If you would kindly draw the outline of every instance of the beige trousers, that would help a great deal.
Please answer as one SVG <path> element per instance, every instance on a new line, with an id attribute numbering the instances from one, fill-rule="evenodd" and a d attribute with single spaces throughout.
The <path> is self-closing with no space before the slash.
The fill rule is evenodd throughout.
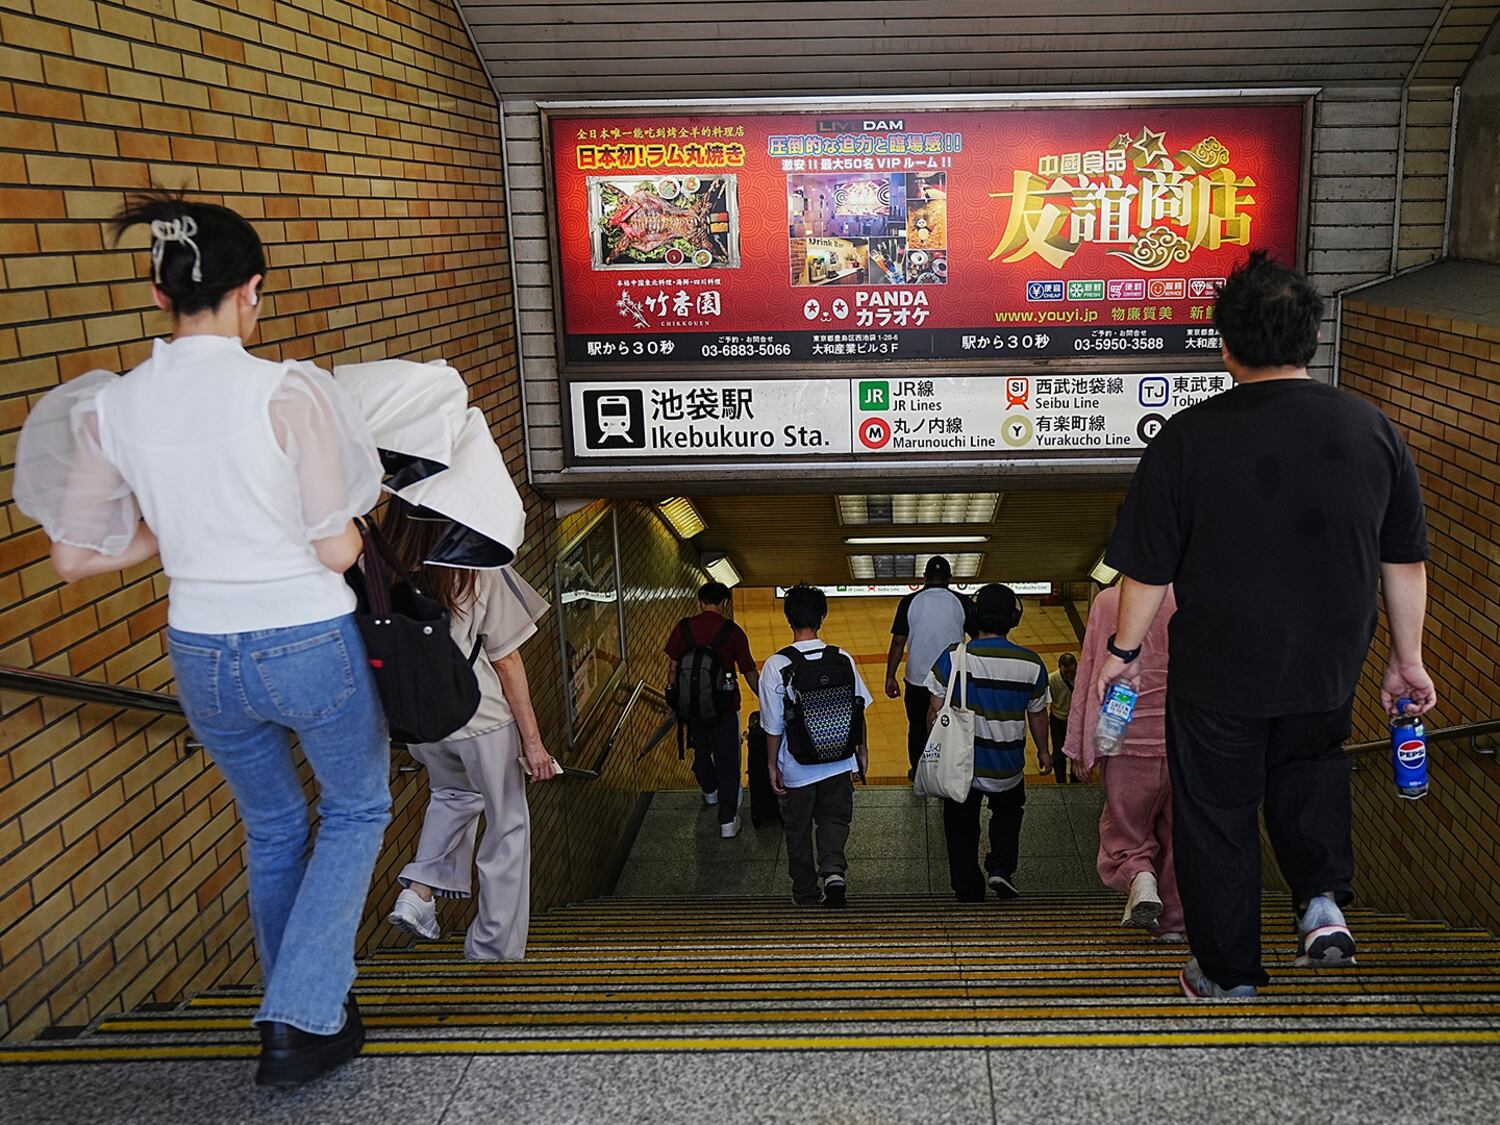
<path id="1" fill-rule="evenodd" d="M 466 739 L 410 746 L 411 753 L 428 771 L 430 796 L 414 860 L 399 873 L 400 884 L 421 883 L 441 897 L 470 897 L 473 867 L 478 868 L 478 899 L 476 915 L 466 934 L 465 957 L 476 960 L 519 960 L 524 957 L 529 923 L 530 826 L 524 775 L 518 760 L 519 740 L 515 724 Z M 479 815 L 484 814 L 487 828 L 475 851 Z"/>

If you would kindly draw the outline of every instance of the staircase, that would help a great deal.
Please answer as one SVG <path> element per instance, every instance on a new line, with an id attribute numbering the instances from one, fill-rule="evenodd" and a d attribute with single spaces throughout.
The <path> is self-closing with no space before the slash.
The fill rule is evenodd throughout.
<path id="1" fill-rule="evenodd" d="M 1079 891 L 965 906 L 935 895 L 864 896 L 842 911 L 795 907 L 782 898 L 604 899 L 555 911 L 535 921 L 527 961 L 497 966 L 466 963 L 457 939 L 379 952 L 362 964 L 357 989 L 368 1033 L 365 1056 L 555 1054 L 1049 1048 L 1500 1045 L 1500 940 L 1489 934 L 1355 908 L 1347 916 L 1361 948 L 1358 968 L 1338 971 L 1291 968 L 1295 942 L 1286 901 L 1267 901 L 1264 937 L 1273 984 L 1258 1000 L 1197 1004 L 1183 999 L 1174 979 L 1187 954 L 1183 946 L 1158 945 L 1119 925 L 1118 898 Z M 0 1050 L 0 1072 L 6 1064 L 248 1058 L 258 1049 L 248 1018 L 258 1004 L 254 990 L 228 987 L 167 1008 L 103 1017 L 76 1039 L 41 1041 Z"/>

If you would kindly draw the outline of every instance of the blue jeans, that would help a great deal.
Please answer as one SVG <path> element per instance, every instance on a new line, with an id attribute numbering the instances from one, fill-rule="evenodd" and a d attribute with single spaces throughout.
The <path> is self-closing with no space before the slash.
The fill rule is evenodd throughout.
<path id="1" fill-rule="evenodd" d="M 345 1000 L 355 978 L 354 943 L 373 870 L 390 816 L 389 737 L 361 638 L 351 615 L 312 624 L 236 634 L 210 635 L 168 630 L 168 644 L 180 698 L 192 729 L 230 784 L 247 837 L 250 912 L 265 984 L 264 1000 L 254 1020 L 283 1022 L 313 1034 L 333 1034 L 343 1026 Z M 317 840 L 309 855 L 311 832 L 307 803 L 288 735 L 295 734 L 319 784 Z"/>

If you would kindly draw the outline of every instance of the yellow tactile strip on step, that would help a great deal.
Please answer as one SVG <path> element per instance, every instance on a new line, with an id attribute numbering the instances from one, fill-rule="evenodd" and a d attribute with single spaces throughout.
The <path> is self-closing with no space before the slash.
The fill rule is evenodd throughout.
<path id="1" fill-rule="evenodd" d="M 1188 1001 L 1143 1005 L 1015 1006 L 860 1008 L 824 1009 L 804 1008 L 728 1011 L 635 1010 L 629 1011 L 417 1014 L 382 1014 L 366 1010 L 363 1017 L 367 1029 L 472 1027 L 597 1026 L 646 1024 L 707 1025 L 742 1023 L 820 1023 L 871 1022 L 1096 1020 L 1133 1021 L 1220 1019 L 1230 1015 L 1237 1019 L 1343 1018 L 1377 1018 L 1455 1016 L 1471 1018 L 1500 1016 L 1500 1002 L 1427 1003 L 1371 1001 L 1363 1002 L 1296 1002 L 1243 1004 L 1229 1009 Z M 124 1016 L 102 1019 L 96 1031 L 108 1034 L 246 1031 L 245 1016 L 222 1017 L 166 1015 L 146 1018 Z"/>
<path id="2" fill-rule="evenodd" d="M 364 1054 L 371 1057 L 453 1055 L 598 1054 L 692 1052 L 975 1050 L 1307 1046 L 1371 1046 L 1404 1047 L 1471 1045 L 1500 1045 L 1500 1030 L 1407 1027 L 1377 1030 L 1348 1029 L 1236 1031 L 1150 1031 L 1070 1033 L 969 1033 L 917 1035 L 687 1037 L 575 1038 L 506 1040 L 374 1040 L 366 1043 Z M 0 1051 L 0 1065 L 32 1065 L 52 1063 L 167 1061 L 250 1058 L 259 1051 L 254 1043 L 133 1046 L 30 1047 Z"/>

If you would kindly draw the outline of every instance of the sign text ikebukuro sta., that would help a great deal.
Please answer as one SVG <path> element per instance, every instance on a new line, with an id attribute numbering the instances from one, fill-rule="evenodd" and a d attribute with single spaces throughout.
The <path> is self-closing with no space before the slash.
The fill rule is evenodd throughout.
<path id="1" fill-rule="evenodd" d="M 1113 358 L 1140 369 L 1156 357 L 1199 357 L 1212 365 L 1219 345 L 1211 321 L 1217 285 L 1254 249 L 1295 262 L 1301 225 L 1304 104 L 1202 104 L 1168 99 L 1101 109 L 1050 106 L 787 113 L 696 109 L 547 118 L 560 302 L 558 352 L 567 370 L 743 371 L 771 362 L 844 372 L 898 362 L 1023 361 L 1035 357 Z"/>
<path id="2" fill-rule="evenodd" d="M 576 381 L 569 387 L 574 457 L 591 461 L 691 460 L 708 461 L 761 457 L 796 461 L 832 457 L 909 457 L 935 454 L 1003 459 L 1029 453 L 1138 455 L 1173 414 L 1230 387 L 1229 375 L 1218 371 L 1114 375 L 1050 375 L 907 378 L 868 377 L 800 379 Z"/>

